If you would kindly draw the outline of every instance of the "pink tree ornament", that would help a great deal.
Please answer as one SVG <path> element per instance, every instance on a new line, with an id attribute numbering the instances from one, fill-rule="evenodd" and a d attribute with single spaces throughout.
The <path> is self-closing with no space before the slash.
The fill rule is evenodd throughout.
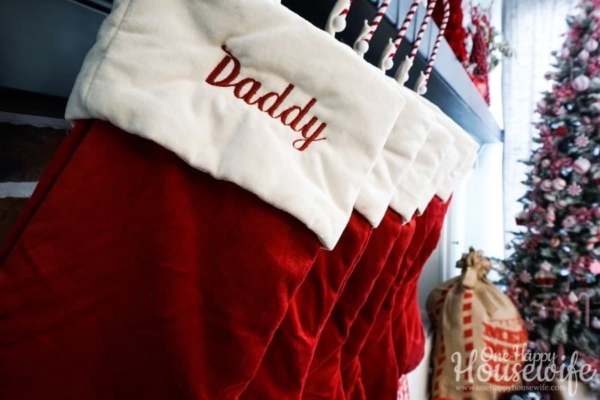
<path id="1" fill-rule="evenodd" d="M 600 275 L 600 261 L 599 261 L 596 260 L 591 263 L 590 262 L 589 268 L 590 272 L 594 274 L 595 275 Z"/>

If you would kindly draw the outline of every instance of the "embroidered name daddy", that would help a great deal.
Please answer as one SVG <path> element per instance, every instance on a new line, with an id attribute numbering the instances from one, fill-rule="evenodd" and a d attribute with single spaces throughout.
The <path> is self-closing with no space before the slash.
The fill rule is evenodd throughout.
<path id="1" fill-rule="evenodd" d="M 273 92 L 259 93 L 263 83 L 251 78 L 238 79 L 242 65 L 224 46 L 223 49 L 227 54 L 205 80 L 208 84 L 218 87 L 232 87 L 235 96 L 249 105 L 255 105 L 261 111 L 278 120 L 284 125 L 301 134 L 301 138 L 292 142 L 294 148 L 300 151 L 304 151 L 314 142 L 326 140 L 326 137 L 320 137 L 327 125 L 314 116 L 307 118 L 309 112 L 317 102 L 314 97 L 302 107 L 295 105 L 285 108 L 281 106 L 287 98 L 293 91 L 295 86 L 290 84 L 280 93 Z"/>

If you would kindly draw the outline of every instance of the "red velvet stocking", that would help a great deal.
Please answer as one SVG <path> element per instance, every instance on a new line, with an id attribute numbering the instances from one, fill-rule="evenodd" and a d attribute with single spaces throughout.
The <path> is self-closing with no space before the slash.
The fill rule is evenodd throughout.
<path id="1" fill-rule="evenodd" d="M 352 324 L 371 291 L 376 280 L 383 268 L 386 260 L 403 228 L 401 216 L 391 210 L 388 210 L 380 226 L 374 230 L 363 254 L 340 296 L 320 336 L 303 392 L 303 398 L 310 399 L 336 399 L 343 395 L 339 365 L 341 347 L 347 338 Z"/>
<path id="2" fill-rule="evenodd" d="M 365 400 L 368 398 L 364 388 L 361 380 L 362 372 L 361 366 L 360 362 L 352 362 L 343 372 L 345 382 L 355 382 L 349 390 L 343 394 L 345 396 L 339 399 L 352 400 Z"/>
<path id="3" fill-rule="evenodd" d="M 395 280 L 399 273 L 399 269 L 404 255 L 408 248 L 412 238 L 416 231 L 417 222 L 414 218 L 410 223 L 403 226 L 402 231 L 395 245 L 386 262 L 383 270 L 376 282 L 368 298 L 351 327 L 350 333 L 347 340 L 342 347 L 340 367 L 342 374 L 343 383 L 345 392 L 349 394 L 356 381 L 356 376 L 347 373 L 346 369 L 354 363 L 359 363 L 359 355 L 367 339 L 378 314 L 387 295 Z"/>
<path id="4" fill-rule="evenodd" d="M 394 343 L 397 364 L 400 375 L 407 374 L 416 368 L 424 357 L 425 339 L 417 293 L 418 279 L 427 261 L 436 248 L 440 238 L 446 213 L 451 202 L 442 203 L 439 198 L 435 197 L 428 206 L 436 211 L 430 215 L 430 228 L 426 239 L 422 246 L 421 250 L 411 265 L 407 265 L 409 272 L 403 283 L 402 287 L 407 289 L 404 296 L 400 291 L 396 297 L 396 303 L 394 307 L 393 321 Z"/>
<path id="5" fill-rule="evenodd" d="M 391 400 L 396 398 L 399 377 L 397 368 L 395 364 L 393 336 L 391 326 L 391 313 L 385 303 L 382 307 L 359 356 L 361 372 L 360 378 L 356 378 L 364 393 L 367 399 L 387 399 Z"/>
<path id="6" fill-rule="evenodd" d="M 190 167 L 168 150 L 102 122 L 80 122 L 67 139 L 40 183 L 0 255 L 0 399 L 38 400 L 43 399 L 79 400 L 112 399 L 235 399 L 252 377 L 276 329 L 282 321 L 291 298 L 306 277 L 321 247 L 315 235 L 300 222 L 232 183 L 217 180 Z"/>
<path id="7" fill-rule="evenodd" d="M 406 277 L 411 274 L 410 263 L 421 254 L 423 245 L 426 241 L 437 210 L 437 204 L 431 204 L 422 216 L 415 218 L 416 224 L 415 232 L 409 246 L 402 259 L 400 270 L 387 293 L 359 356 L 362 373 L 359 381 L 353 382 L 349 380 L 346 384 L 350 387 L 361 383 L 368 399 L 389 399 L 394 398 L 397 391 L 397 381 L 400 376 L 397 368 L 394 350 L 394 342 L 392 328 L 392 314 L 396 300 L 402 300 L 405 292 Z M 420 346 L 419 342 L 410 342 L 411 337 L 402 337 L 401 339 L 411 346 Z M 417 316 L 420 326 L 420 319 L 417 306 Z M 417 337 L 413 339 L 421 339 Z"/>
<path id="8" fill-rule="evenodd" d="M 359 213 L 354 213 L 338 244 L 333 251 L 321 251 L 307 277 L 294 296 L 284 320 L 277 330 L 260 365 L 258 372 L 240 398 L 245 399 L 299 399 L 320 334 L 346 282 L 364 251 L 372 231 L 371 225 Z"/>

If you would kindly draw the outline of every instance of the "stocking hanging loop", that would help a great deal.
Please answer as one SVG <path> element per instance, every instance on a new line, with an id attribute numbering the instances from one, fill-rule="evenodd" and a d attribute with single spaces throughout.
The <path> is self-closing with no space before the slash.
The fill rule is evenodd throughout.
<path id="1" fill-rule="evenodd" d="M 364 57 L 364 55 L 369 49 L 370 42 L 374 34 L 377 30 L 382 20 L 385 15 L 390 4 L 393 0 L 383 0 L 379 7 L 375 16 L 370 24 L 369 24 L 367 20 L 364 21 L 364 25 L 359 36 L 356 40 L 354 44 L 354 48 L 356 52 L 360 57 Z"/>
<path id="2" fill-rule="evenodd" d="M 416 84 L 415 89 L 416 92 L 422 95 L 426 94 L 427 88 L 427 84 L 431 75 L 436 58 L 449 21 L 450 15 L 450 4 L 449 0 L 443 0 L 443 16 L 432 52 L 424 72 L 421 72 Z"/>
<path id="3" fill-rule="evenodd" d="M 335 34 L 344 31 L 346 27 L 346 18 L 352 4 L 354 0 L 338 0 L 330 13 L 326 26 L 326 30 L 330 35 L 335 36 Z"/>
<path id="4" fill-rule="evenodd" d="M 385 72 L 391 69 L 394 64 L 394 58 L 404 38 L 407 31 L 415 16 L 419 6 L 422 0 L 414 0 L 410 7 L 408 12 L 394 40 L 389 37 L 388 43 L 382 54 L 379 64 L 379 67 Z"/>
<path id="5" fill-rule="evenodd" d="M 401 63 L 395 78 L 400 85 L 404 85 L 408 79 L 408 73 L 412 66 L 425 32 L 426 31 L 433 14 L 434 9 L 437 2 L 437 0 L 430 0 L 428 3 L 426 13 L 409 54 Z"/>

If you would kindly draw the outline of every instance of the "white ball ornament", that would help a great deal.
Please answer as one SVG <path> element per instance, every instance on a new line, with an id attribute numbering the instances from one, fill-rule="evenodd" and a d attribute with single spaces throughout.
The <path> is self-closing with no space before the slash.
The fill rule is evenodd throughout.
<path id="1" fill-rule="evenodd" d="M 383 66 L 386 71 L 391 69 L 393 66 L 393 61 L 392 59 L 388 57 L 383 63 Z"/>
<path id="2" fill-rule="evenodd" d="M 333 19 L 332 23 L 333 29 L 334 27 L 335 32 L 341 32 L 345 30 L 346 26 L 346 18 L 343 16 L 338 16 Z"/>
<path id="3" fill-rule="evenodd" d="M 549 180 L 545 180 L 541 182 L 540 187 L 542 191 L 548 192 L 552 190 L 553 186 L 553 182 Z"/>
<path id="4" fill-rule="evenodd" d="M 575 91 L 582 92 L 588 89 L 590 85 L 590 80 L 587 76 L 583 75 L 580 75 L 573 80 L 571 84 L 572 87 Z"/>
<path id="5" fill-rule="evenodd" d="M 578 302 L 579 300 L 578 296 L 573 292 L 570 292 L 568 296 L 569 301 L 574 304 Z"/>
<path id="6" fill-rule="evenodd" d="M 577 173 L 581 175 L 583 175 L 588 172 L 591 168 L 591 164 L 590 160 L 587 159 L 582 157 L 580 157 L 574 161 L 573 166 L 573 170 Z"/>
<path id="7" fill-rule="evenodd" d="M 599 45 L 598 41 L 595 40 L 595 39 L 591 39 L 587 41 L 585 45 L 585 50 L 586 50 L 591 53 L 597 50 Z"/>
<path id="8" fill-rule="evenodd" d="M 369 45 L 366 41 L 362 40 L 358 43 L 357 43 L 356 47 L 355 47 L 358 53 L 359 52 L 361 54 L 365 54 L 369 49 Z"/>
<path id="9" fill-rule="evenodd" d="M 567 184 L 565 180 L 561 178 L 556 178 L 552 183 L 553 188 L 557 191 L 561 191 L 565 189 Z"/>

